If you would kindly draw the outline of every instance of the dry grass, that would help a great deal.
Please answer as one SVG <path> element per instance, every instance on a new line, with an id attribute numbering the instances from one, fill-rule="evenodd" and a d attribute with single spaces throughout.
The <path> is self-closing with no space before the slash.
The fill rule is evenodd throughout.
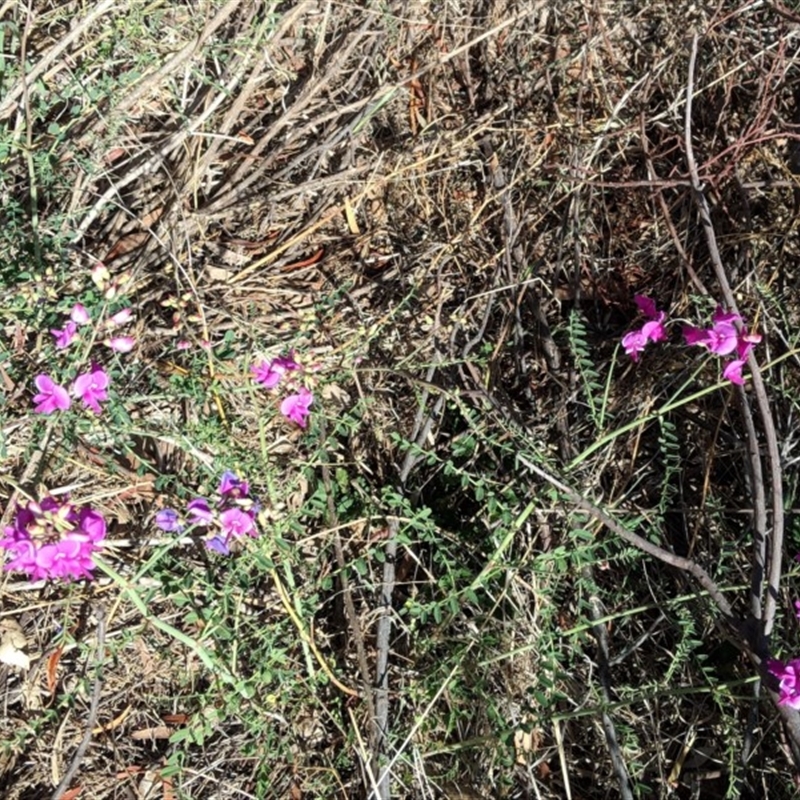
<path id="1" fill-rule="evenodd" d="M 690 3 L 454 1 L 443 3 L 225 2 L 7 5 L 0 52 L 0 191 L 8 222 L 0 234 L 4 343 L 1 353 L 4 501 L 21 486 L 71 487 L 114 519 L 114 563 L 147 604 L 146 617 L 118 584 L 30 587 L 4 576 L 2 618 L 20 622 L 34 666 L 27 672 L 0 666 L 4 695 L 0 792 L 11 800 L 51 797 L 90 727 L 95 731 L 70 785 L 95 798 L 398 797 L 789 797 L 797 771 L 773 705 L 753 700 L 754 668 L 690 578 L 626 545 L 526 470 L 518 455 L 535 460 L 647 539 L 708 569 L 741 617 L 747 614 L 754 494 L 735 395 L 723 388 L 653 419 L 653 410 L 718 380 L 674 341 L 634 365 L 614 355 L 621 335 L 633 325 L 635 292 L 652 296 L 676 318 L 709 314 L 721 296 L 693 199 L 683 131 L 690 33 L 701 35 L 694 94 L 693 144 L 727 275 L 743 313 L 767 334 L 759 359 L 763 369 L 782 447 L 784 490 L 791 509 L 796 490 L 798 183 L 798 21 L 777 2 L 727 9 Z M 130 279 L 125 291 L 136 306 L 138 350 L 120 376 L 128 410 L 105 427 L 76 427 L 68 437 L 30 414 L 29 380 L 44 367 L 54 307 L 80 296 L 96 260 Z M 270 532 L 253 557 L 220 569 L 202 551 L 153 553 L 153 511 L 191 490 L 203 491 L 229 463 L 246 470 L 266 501 Z M 286 428 L 244 378 L 256 354 L 295 348 L 320 376 L 319 425 L 308 435 Z M 249 690 L 239 696 L 153 620 L 176 626 L 237 672 Z M 772 651 L 792 655 L 791 588 L 782 596 Z M 800 546 L 800 529 L 787 516 L 786 564 Z"/>

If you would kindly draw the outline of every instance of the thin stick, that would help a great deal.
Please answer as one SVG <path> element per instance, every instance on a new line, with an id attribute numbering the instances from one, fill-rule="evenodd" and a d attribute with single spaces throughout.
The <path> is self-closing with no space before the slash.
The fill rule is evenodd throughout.
<path id="1" fill-rule="evenodd" d="M 364 640 L 352 596 L 352 591 L 347 573 L 347 569 L 333 496 L 332 482 L 326 452 L 322 461 L 322 476 L 327 500 L 328 518 L 327 523 L 333 535 L 334 550 L 341 583 L 345 614 L 356 649 L 357 660 L 363 684 L 363 695 L 366 701 L 370 723 L 370 747 L 372 751 L 372 765 L 365 763 L 366 769 L 372 780 L 377 771 L 377 745 L 380 737 L 376 721 L 376 715 Z M 328 440 L 324 420 L 321 424 L 321 435 L 323 443 Z"/>
<path id="2" fill-rule="evenodd" d="M 767 590 L 760 641 L 754 643 L 761 656 L 765 655 L 776 614 L 782 567 L 784 527 L 784 517 L 781 464 L 776 430 L 762 374 L 753 352 L 747 358 L 766 442 L 772 497 L 772 530 Z M 685 130 L 686 158 L 712 264 L 726 304 L 729 310 L 738 314 L 737 306 L 719 251 L 708 204 L 704 194 L 695 160 L 691 138 L 692 112 L 695 67 L 698 48 L 698 36 L 693 36 L 686 90 Z"/>
<path id="3" fill-rule="evenodd" d="M 376 749 L 378 757 L 385 752 L 389 734 L 389 659 L 393 611 L 392 606 L 395 583 L 395 573 L 399 526 L 398 519 L 389 521 L 390 534 L 387 542 L 380 597 L 381 615 L 378 624 L 376 642 L 376 689 L 375 716 L 378 739 Z M 412 437 L 418 448 L 429 436 L 435 418 L 439 413 L 445 398 L 440 396 L 429 414 L 425 415 L 429 390 L 425 388 L 421 399 Z M 411 471 L 420 457 L 412 447 L 407 453 L 400 471 L 400 485 L 403 490 Z M 377 797 L 381 800 L 389 800 L 391 795 L 390 782 L 390 770 L 388 766 L 380 772 Z M 438 367 L 436 363 L 428 369 L 426 382 L 430 383 Z"/>
<path id="4" fill-rule="evenodd" d="M 518 460 L 535 474 L 542 478 L 565 495 L 574 505 L 584 510 L 618 536 L 643 551 L 674 567 L 690 574 L 708 593 L 727 622 L 742 636 L 745 629 L 744 623 L 735 616 L 731 605 L 718 586 L 704 569 L 694 561 L 674 554 L 625 528 L 622 524 L 554 476 L 521 455 L 517 455 Z"/>
<path id="5" fill-rule="evenodd" d="M 96 723 L 102 689 L 101 669 L 105 655 L 105 612 L 103 607 L 99 605 L 94 608 L 94 613 L 97 620 L 97 644 L 95 660 L 96 664 L 96 672 L 84 736 L 73 757 L 69 767 L 52 795 L 50 800 L 59 800 L 67 789 L 78 769 L 91 741 Z"/>
<path id="6" fill-rule="evenodd" d="M 589 610 L 593 624 L 591 630 L 597 642 L 597 659 L 600 688 L 605 706 L 601 713 L 601 720 L 613 768 L 616 774 L 622 800 L 633 800 L 629 774 L 620 748 L 613 720 L 607 710 L 612 701 L 611 686 L 611 677 L 609 661 L 608 632 L 606 626 L 601 622 L 602 614 L 599 598 L 594 590 L 589 598 Z M 593 568 L 589 564 L 582 569 L 584 578 L 594 584 Z"/>

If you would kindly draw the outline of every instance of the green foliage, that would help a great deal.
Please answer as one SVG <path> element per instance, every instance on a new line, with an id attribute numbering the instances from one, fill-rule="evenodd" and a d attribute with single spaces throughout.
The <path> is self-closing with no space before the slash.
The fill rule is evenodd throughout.
<path id="1" fill-rule="evenodd" d="M 605 405 L 606 399 L 603 393 L 603 385 L 600 375 L 597 370 L 587 339 L 587 333 L 584 320 L 578 309 L 572 309 L 569 314 L 568 323 L 569 345 L 579 375 L 583 386 L 583 394 L 590 417 L 597 431 L 601 431 L 604 426 Z"/>

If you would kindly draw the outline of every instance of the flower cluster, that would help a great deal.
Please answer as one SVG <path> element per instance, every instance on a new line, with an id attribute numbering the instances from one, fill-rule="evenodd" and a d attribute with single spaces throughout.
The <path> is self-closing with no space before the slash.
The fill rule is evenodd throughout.
<path id="1" fill-rule="evenodd" d="M 5 570 L 19 570 L 27 572 L 31 580 L 50 579 L 73 580 L 83 578 L 92 578 L 94 566 L 92 554 L 100 549 L 100 544 L 106 536 L 106 521 L 100 513 L 87 506 L 77 507 L 65 496 L 58 498 L 47 496 L 39 502 L 31 500 L 18 504 L 12 525 L 5 528 L 0 545 L 12 557 L 5 565 Z"/>
<path id="2" fill-rule="evenodd" d="M 134 337 L 127 335 L 118 335 L 118 329 L 127 324 L 133 320 L 133 311 L 129 308 L 124 308 L 108 317 L 100 323 L 99 330 L 106 335 L 102 342 L 116 352 L 127 353 L 131 351 L 135 345 L 136 341 Z M 66 349 L 79 338 L 78 328 L 87 325 L 92 321 L 89 313 L 83 305 L 75 304 L 70 313 L 69 318 L 62 329 L 51 329 L 51 333 L 55 339 L 55 345 L 57 349 Z"/>
<path id="3" fill-rule="evenodd" d="M 77 376 L 72 384 L 70 391 L 55 381 L 50 375 L 43 373 L 36 376 L 34 382 L 37 392 L 33 398 L 35 413 L 49 415 L 55 412 L 69 409 L 72 397 L 81 399 L 85 406 L 98 415 L 102 412 L 101 402 L 107 401 L 110 382 L 108 373 L 93 361 L 89 370 Z M 127 353 L 134 348 L 136 341 L 134 337 L 127 335 L 119 335 L 118 329 L 132 321 L 134 316 L 131 308 L 123 308 L 99 323 L 98 330 L 104 336 L 103 343 L 116 352 Z M 83 305 L 75 303 L 62 329 L 51 329 L 57 349 L 67 349 L 79 338 L 79 328 L 91 323 L 91 316 Z"/>
<path id="4" fill-rule="evenodd" d="M 779 680 L 779 703 L 800 711 L 800 658 L 795 658 L 786 663 L 776 660 L 770 660 L 767 664 L 768 671 Z"/>
<path id="5" fill-rule="evenodd" d="M 703 346 L 712 353 L 724 357 L 735 355 L 733 359 L 729 360 L 723 370 L 723 377 L 738 385 L 743 385 L 742 369 L 751 350 L 762 338 L 760 334 L 748 332 L 740 316 L 717 307 L 712 319 L 712 326 L 707 329 L 699 329 L 693 326 L 685 326 L 683 333 L 687 344 Z"/>
<path id="6" fill-rule="evenodd" d="M 269 390 L 277 388 L 290 374 L 302 370 L 300 365 L 292 355 L 278 357 L 272 360 L 261 360 L 252 366 L 253 380 Z M 313 393 L 303 386 L 298 386 L 296 390 L 285 397 L 280 404 L 280 410 L 283 415 L 297 424 L 302 428 L 306 427 L 311 405 L 314 400 Z"/>
<path id="7" fill-rule="evenodd" d="M 754 332 L 749 332 L 740 316 L 718 307 L 712 318 L 712 326 L 706 329 L 702 329 L 689 325 L 684 326 L 683 333 L 686 344 L 704 346 L 708 351 L 727 359 L 722 373 L 724 378 L 737 385 L 744 385 L 742 370 L 749 354 L 755 345 L 761 341 L 762 336 Z M 666 312 L 657 310 L 655 302 L 651 299 L 637 294 L 634 299 L 646 319 L 641 327 L 624 335 L 622 339 L 622 344 L 626 352 L 634 361 L 638 361 L 640 354 L 649 342 L 659 342 L 667 339 L 666 324 Z"/>
<path id="8" fill-rule="evenodd" d="M 250 496 L 249 483 L 227 470 L 222 476 L 218 491 L 219 497 L 213 506 L 209 499 L 200 496 L 194 498 L 187 503 L 184 516 L 171 508 L 164 509 L 156 514 L 155 522 L 160 529 L 166 532 L 182 533 L 188 529 L 203 530 L 205 538 L 205 543 L 208 548 L 224 555 L 230 554 L 230 540 L 246 535 L 257 537 L 258 531 L 255 520 L 260 505 Z"/>
<path id="9" fill-rule="evenodd" d="M 106 371 L 94 362 L 88 371 L 77 376 L 72 385 L 71 390 L 72 397 L 80 398 L 86 407 L 90 409 L 96 414 L 100 414 L 102 410 L 100 403 L 108 399 L 108 388 L 110 384 L 110 379 Z M 38 392 L 33 398 L 35 413 L 47 415 L 51 414 L 58 410 L 63 411 L 69 409 L 71 402 L 70 392 L 64 387 L 58 384 L 46 373 L 35 376 L 34 383 Z"/>
<path id="10" fill-rule="evenodd" d="M 666 331 L 665 327 L 666 315 L 664 311 L 657 311 L 655 302 L 651 299 L 637 294 L 634 299 L 641 312 L 646 316 L 647 320 L 639 329 L 630 332 L 623 337 L 622 342 L 626 352 L 634 361 L 638 361 L 639 355 L 644 349 L 649 341 L 658 342 L 666 339 Z"/>

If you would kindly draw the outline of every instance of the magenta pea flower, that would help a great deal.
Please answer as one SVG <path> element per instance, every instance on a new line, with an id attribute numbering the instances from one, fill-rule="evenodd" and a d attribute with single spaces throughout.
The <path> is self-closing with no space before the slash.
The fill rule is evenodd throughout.
<path id="1" fill-rule="evenodd" d="M 739 336 L 737 347 L 737 357 L 742 360 L 746 360 L 749 354 L 756 344 L 760 343 L 762 339 L 762 335 L 760 334 L 748 332 L 746 328 L 743 328 Z"/>
<path id="2" fill-rule="evenodd" d="M 49 415 L 53 413 L 57 410 L 67 410 L 71 404 L 71 400 L 69 394 L 65 388 L 57 384 L 47 374 L 40 374 L 34 378 L 35 387 L 40 391 L 34 396 L 33 401 L 36 405 L 34 409 L 35 413 Z"/>
<path id="3" fill-rule="evenodd" d="M 258 535 L 256 519 L 260 504 L 249 496 L 249 483 L 228 469 L 223 473 L 219 488 L 219 497 L 215 505 L 205 497 L 195 497 L 187 503 L 185 521 L 174 509 L 163 509 L 156 514 L 155 522 L 158 527 L 167 532 L 183 532 L 186 523 L 200 532 L 208 549 L 227 556 L 230 552 L 229 541 L 247 535 L 254 537 Z"/>
<path id="4" fill-rule="evenodd" d="M 743 367 L 746 362 L 741 359 L 736 359 L 728 362 L 723 370 L 723 378 L 736 385 L 744 385 L 745 381 L 742 372 Z"/>
<path id="5" fill-rule="evenodd" d="M 99 403 L 108 399 L 107 391 L 110 381 L 108 374 L 98 364 L 93 364 L 89 372 L 81 374 L 74 380 L 72 392 L 74 397 L 80 397 L 84 404 L 96 414 L 100 414 L 102 409 Z"/>
<path id="6" fill-rule="evenodd" d="M 100 513 L 88 507 L 76 508 L 67 497 L 57 498 L 47 496 L 40 503 L 30 500 L 18 505 L 12 525 L 4 529 L 4 537 L 0 542 L 0 547 L 6 550 L 12 558 L 5 565 L 5 570 L 22 570 L 33 580 L 50 579 L 70 580 L 93 577 L 94 563 L 91 556 L 100 548 L 100 542 L 106 537 L 106 521 Z"/>
<path id="7" fill-rule="evenodd" d="M 255 527 L 253 516 L 242 509 L 233 507 L 224 511 L 220 514 L 220 524 L 227 541 L 232 536 L 241 536 L 246 534 L 250 534 L 254 531 Z"/>
<path id="8" fill-rule="evenodd" d="M 713 323 L 710 329 L 700 329 L 693 326 L 685 326 L 683 332 L 687 345 L 700 345 L 716 355 L 723 356 L 736 355 L 733 359 L 727 362 L 723 370 L 723 377 L 736 385 L 743 385 L 745 381 L 742 372 L 748 356 L 754 347 L 762 339 L 761 335 L 747 330 L 742 324 L 741 316 L 732 312 L 726 312 L 718 306 L 712 318 Z"/>
<path id="9" fill-rule="evenodd" d="M 55 345 L 57 349 L 64 349 L 70 346 L 77 337 L 77 324 L 70 320 L 65 325 L 63 329 L 51 329 L 51 333 L 55 338 Z"/>
<path id="10" fill-rule="evenodd" d="M 280 403 L 280 412 L 287 418 L 297 423 L 300 427 L 305 428 L 307 424 L 307 419 L 310 413 L 310 408 L 314 399 L 313 394 L 303 386 L 299 392 L 288 396 Z"/>
<path id="11" fill-rule="evenodd" d="M 667 314 L 663 311 L 658 311 L 655 303 L 652 299 L 637 294 L 634 299 L 641 312 L 649 319 L 638 329 L 627 333 L 622 339 L 622 344 L 626 352 L 634 361 L 638 361 L 639 355 L 645 348 L 648 342 L 658 342 L 667 339 L 665 324 Z"/>
<path id="12" fill-rule="evenodd" d="M 800 659 L 794 659 L 785 664 L 777 660 L 770 660 L 767 665 L 769 672 L 779 680 L 779 704 L 800 711 Z"/>
<path id="13" fill-rule="evenodd" d="M 302 367 L 290 356 L 286 357 L 280 356 L 271 361 L 263 360 L 252 366 L 251 371 L 254 375 L 253 380 L 258 383 L 262 384 L 266 389 L 273 389 L 279 384 L 287 372 L 298 370 Z"/>
<path id="14" fill-rule="evenodd" d="M 202 497 L 198 497 L 187 503 L 187 512 L 190 524 L 198 526 L 202 526 L 210 524 L 214 518 L 214 514 L 207 499 Z"/>

